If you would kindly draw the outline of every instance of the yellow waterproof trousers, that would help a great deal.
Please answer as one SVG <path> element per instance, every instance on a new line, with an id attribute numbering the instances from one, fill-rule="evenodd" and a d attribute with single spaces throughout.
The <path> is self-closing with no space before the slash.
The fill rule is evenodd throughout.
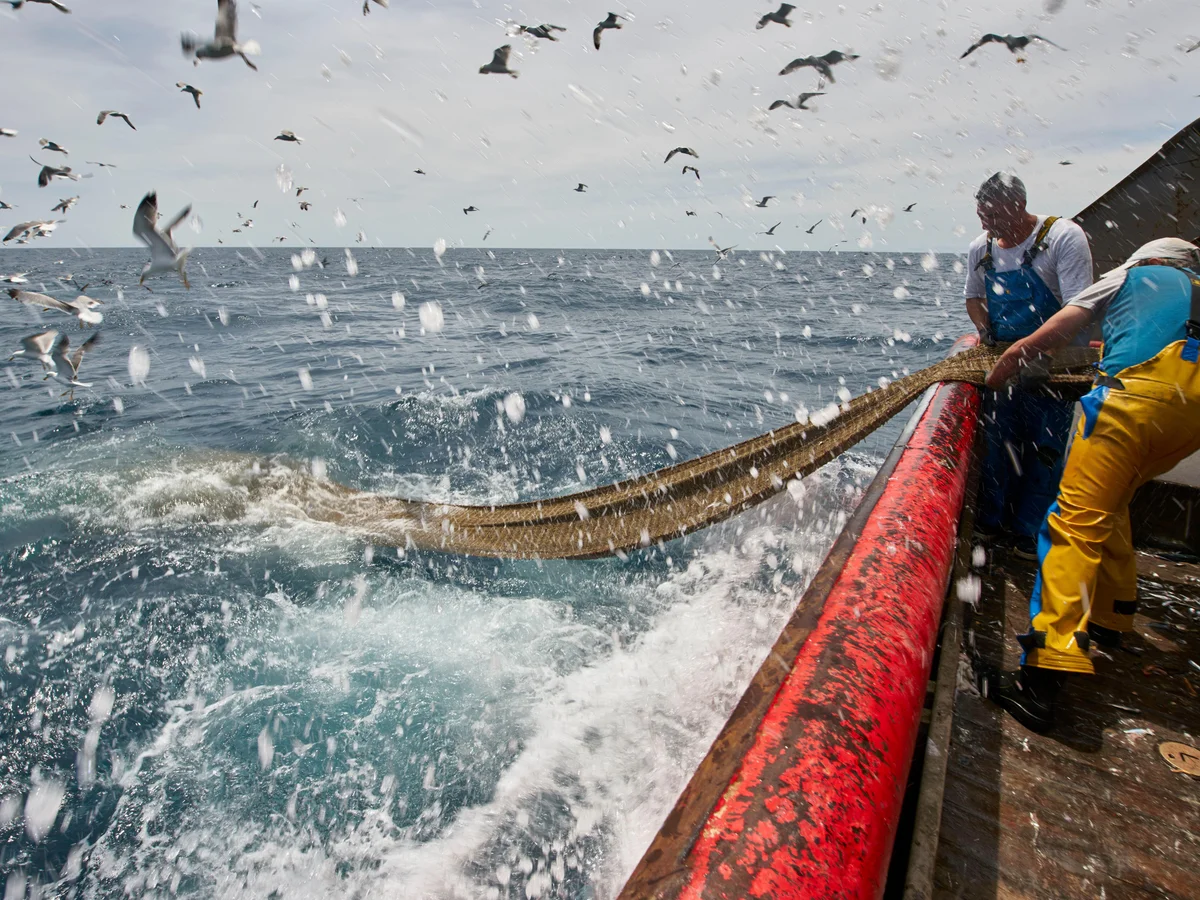
<path id="1" fill-rule="evenodd" d="M 1128 506 L 1136 489 L 1200 449 L 1200 364 L 1182 359 L 1183 340 L 1170 344 L 1152 359 L 1116 373 L 1122 387 L 1098 387 L 1081 401 L 1086 413 L 1077 426 L 1055 504 L 1051 507 L 1039 535 L 1039 572 L 1031 601 L 1031 631 L 1017 638 L 1026 652 L 1022 664 L 1068 672 L 1093 673 L 1086 628 L 1089 622 L 1119 632 L 1131 631 L 1136 604 L 1136 573 Z"/>

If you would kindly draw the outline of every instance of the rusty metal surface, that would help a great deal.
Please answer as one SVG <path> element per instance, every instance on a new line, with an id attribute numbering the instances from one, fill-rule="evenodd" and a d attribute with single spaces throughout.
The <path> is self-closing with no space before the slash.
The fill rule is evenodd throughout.
<path id="1" fill-rule="evenodd" d="M 649 897 L 876 897 L 882 887 L 928 674 L 966 481 L 978 403 L 976 390 L 964 385 L 941 385 L 894 465 L 858 535 L 844 535 L 801 602 L 788 627 L 622 892 L 622 900 Z"/>

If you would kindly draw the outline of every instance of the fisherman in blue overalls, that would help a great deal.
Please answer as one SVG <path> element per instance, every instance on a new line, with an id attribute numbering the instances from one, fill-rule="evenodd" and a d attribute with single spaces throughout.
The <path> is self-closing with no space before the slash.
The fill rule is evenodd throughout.
<path id="1" fill-rule="evenodd" d="M 985 343 L 1014 341 L 1029 336 L 1066 303 L 1092 283 L 1092 257 L 1083 229 L 1069 220 L 1027 212 L 1025 185 L 1015 176 L 998 173 L 985 180 L 976 194 L 978 216 L 985 231 L 970 244 L 965 292 L 967 311 Z M 976 532 L 987 541 L 1003 537 L 1017 555 L 1036 560 L 1037 534 L 1047 510 L 1055 500 L 1073 413 L 1073 404 L 1046 387 L 1023 388 L 1019 385 L 985 393 L 983 405 L 984 453 L 976 515 Z"/>

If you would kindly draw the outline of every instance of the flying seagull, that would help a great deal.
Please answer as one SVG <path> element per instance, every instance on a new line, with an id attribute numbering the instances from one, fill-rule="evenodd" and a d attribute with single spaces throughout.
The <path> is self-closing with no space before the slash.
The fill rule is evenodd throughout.
<path id="1" fill-rule="evenodd" d="M 815 223 L 807 229 L 806 228 L 806 233 L 811 235 L 816 227 L 823 222 L 823 219 Z"/>
<path id="2" fill-rule="evenodd" d="M 175 85 L 183 92 L 189 93 L 192 97 L 198 110 L 201 107 L 200 98 L 204 92 L 185 82 L 179 82 Z"/>
<path id="3" fill-rule="evenodd" d="M 787 107 L 799 110 L 807 110 L 811 109 L 805 103 L 812 98 L 824 95 L 824 92 L 805 92 L 800 94 L 796 102 L 792 102 L 788 100 L 777 100 L 771 103 L 768 109 L 773 110 L 782 107 Z"/>
<path id="4" fill-rule="evenodd" d="M 113 168 L 117 167 L 116 164 L 111 164 L 99 161 L 84 161 L 88 164 L 95 165 L 99 167 L 106 168 Z"/>
<path id="5" fill-rule="evenodd" d="M 49 151 L 58 152 L 68 155 L 68 150 L 56 142 L 44 138 L 39 140 L 39 145 Z"/>
<path id="6" fill-rule="evenodd" d="M 676 155 L 681 153 L 698 159 L 699 157 L 698 153 L 693 149 L 685 147 L 676 147 L 667 154 L 664 160 L 664 164 L 668 162 Z"/>
<path id="7" fill-rule="evenodd" d="M 850 215 L 851 218 L 853 218 L 859 214 L 862 210 L 859 208 L 855 208 Z M 861 219 L 864 225 L 867 221 L 864 215 Z"/>
<path id="8" fill-rule="evenodd" d="M 696 167 L 684 165 L 681 174 L 685 174 L 689 171 L 693 172 L 698 180 L 700 180 L 700 173 Z"/>
<path id="9" fill-rule="evenodd" d="M 28 279 L 24 276 L 28 273 L 15 273 L 8 275 L 0 276 L 0 282 L 15 284 L 21 284 L 28 283 Z"/>
<path id="10" fill-rule="evenodd" d="M 583 183 L 578 183 L 576 188 L 572 189 L 576 192 L 582 193 L 587 191 L 587 185 Z"/>
<path id="11" fill-rule="evenodd" d="M 151 258 L 142 271 L 138 284 L 143 285 L 148 276 L 166 272 L 177 271 L 186 289 L 190 289 L 185 268 L 190 249 L 179 250 L 170 233 L 191 214 L 191 205 L 187 206 L 161 230 L 157 227 L 158 211 L 156 191 L 150 191 L 141 201 L 135 213 L 132 233 L 150 249 Z"/>
<path id="12" fill-rule="evenodd" d="M 811 67 L 816 69 L 822 77 L 832 83 L 836 83 L 832 71 L 832 66 L 845 61 L 852 61 L 858 58 L 858 55 L 845 53 L 835 50 L 827 53 L 822 56 L 810 56 L 796 59 L 790 62 L 780 71 L 779 75 L 786 75 L 805 67 Z"/>
<path id="13" fill-rule="evenodd" d="M 43 310 L 56 309 L 77 317 L 81 327 L 85 324 L 99 324 L 103 319 L 103 314 L 94 311 L 95 307 L 101 305 L 100 301 L 81 295 L 73 301 L 63 301 L 41 293 L 20 290 L 13 288 L 8 291 L 9 296 L 22 304 L 42 308 Z"/>
<path id="14" fill-rule="evenodd" d="M 62 392 L 64 395 L 69 394 L 72 401 L 75 387 L 92 387 L 91 383 L 85 383 L 78 381 L 78 374 L 84 355 L 95 347 L 99 340 L 100 335 L 98 331 L 89 337 L 72 355 L 68 356 L 70 345 L 69 338 L 65 335 L 60 336 L 53 349 L 52 358 L 55 368 L 65 370 L 71 374 L 67 382 L 70 387 L 69 391 Z"/>
<path id="15" fill-rule="evenodd" d="M 107 117 L 121 118 L 132 129 L 136 131 L 136 128 L 125 113 L 113 110 L 104 110 L 99 113 L 97 120 L 97 125 L 102 125 Z"/>
<path id="16" fill-rule="evenodd" d="M 726 248 L 721 248 L 710 235 L 709 241 L 716 251 L 717 255 L 718 261 L 724 260 L 732 250 L 736 248 L 737 244 Z"/>
<path id="17" fill-rule="evenodd" d="M 910 204 L 903 208 L 903 212 L 909 212 L 917 205 L 915 202 Z"/>
<path id="18" fill-rule="evenodd" d="M 55 363 L 51 355 L 55 340 L 59 334 L 57 330 L 50 330 L 29 336 L 21 339 L 22 349 L 14 352 L 8 361 L 12 361 L 19 357 L 26 357 L 41 363 L 44 370 L 50 373 L 56 373 Z"/>
<path id="19" fill-rule="evenodd" d="M 299 137 L 289 130 L 283 130 L 273 139 L 288 142 L 293 142 L 299 144 L 303 142 L 303 139 Z"/>
<path id="20" fill-rule="evenodd" d="M 685 215 L 691 217 L 697 216 L 697 212 L 690 210 L 685 210 Z"/>
<path id="21" fill-rule="evenodd" d="M 14 129 L 6 128 L 0 128 L 0 136 L 7 137 L 14 137 L 18 135 L 18 131 Z"/>
<path id="22" fill-rule="evenodd" d="M 53 232 L 59 223 L 55 221 L 32 221 L 20 223 L 12 227 L 1 240 L 4 244 L 16 238 L 23 238 L 27 235 L 34 238 L 48 235 Z"/>
<path id="23" fill-rule="evenodd" d="M 311 203 L 306 201 L 301 201 L 299 205 L 302 211 L 307 211 L 311 207 Z"/>
<path id="24" fill-rule="evenodd" d="M 774 236 L 775 231 L 778 226 L 782 223 L 778 221 L 775 225 L 771 226 L 768 230 L 757 233 L 759 234 Z"/>
<path id="25" fill-rule="evenodd" d="M 363 16 L 369 15 L 370 11 L 370 4 L 371 0 L 364 0 L 363 5 Z M 383 8 L 388 8 L 388 0 L 372 0 Z"/>
<path id="26" fill-rule="evenodd" d="M 787 27 L 791 27 L 791 23 L 788 18 L 789 14 L 795 9 L 795 6 L 789 4 L 783 3 L 777 11 L 763 15 L 756 25 L 756 29 L 760 30 L 768 24 L 772 22 L 783 25 Z"/>
<path id="27" fill-rule="evenodd" d="M 472 212 L 478 211 L 478 209 L 472 205 L 463 209 L 464 214 L 468 214 Z"/>
<path id="28" fill-rule="evenodd" d="M 766 195 L 762 199 L 753 205 L 759 208 L 766 208 L 768 204 L 768 201 L 776 198 L 772 195 Z"/>
<path id="29" fill-rule="evenodd" d="M 78 195 L 67 199 L 60 199 L 59 203 L 52 208 L 52 212 L 61 212 L 66 213 L 80 199 Z"/>
<path id="30" fill-rule="evenodd" d="M 537 26 L 520 25 L 518 31 L 527 34 L 535 38 L 544 39 L 557 42 L 558 38 L 554 36 L 553 32 L 558 31 L 565 32 L 567 28 L 551 24 L 542 24 Z"/>
<path id="31" fill-rule="evenodd" d="M 506 44 L 496 49 L 491 62 L 480 67 L 479 74 L 507 74 L 514 78 L 519 77 L 519 72 L 508 68 L 508 61 L 511 50 L 511 45 Z"/>
<path id="32" fill-rule="evenodd" d="M 1073 164 L 1071 160 L 1063 160 L 1058 162 L 1058 164 L 1064 166 Z"/>
<path id="33" fill-rule="evenodd" d="M 609 29 L 615 29 L 619 30 L 623 27 L 618 20 L 623 17 L 609 11 L 606 18 L 596 26 L 593 32 L 593 38 L 595 49 L 599 51 L 601 44 L 601 36 L 604 30 Z"/>
<path id="34" fill-rule="evenodd" d="M 988 43 L 1002 43 L 1014 54 L 1021 52 L 1033 41 L 1040 41 L 1060 49 L 1064 48 L 1037 34 L 1017 36 L 988 33 L 983 35 L 980 39 L 969 47 L 962 55 L 960 59 L 964 58 L 982 46 Z M 1023 59 L 1018 58 L 1018 62 L 1023 62 Z"/>
<path id="35" fill-rule="evenodd" d="M 422 169 L 418 168 L 418 169 L 413 170 L 415 174 L 422 175 L 426 175 L 427 173 Z"/>
<path id="36" fill-rule="evenodd" d="M 235 0 L 217 0 L 217 14 L 215 24 L 214 36 L 211 42 L 201 43 L 199 37 L 188 32 L 181 36 L 181 46 L 185 56 L 194 58 L 194 62 L 198 64 L 200 59 L 221 59 L 239 55 L 250 69 L 258 70 L 256 65 L 249 59 L 249 55 L 258 55 L 262 50 L 256 41 L 239 43 L 237 39 L 237 16 Z"/>
<path id="37" fill-rule="evenodd" d="M 302 193 L 308 190 L 308 188 L 301 186 L 302 187 L 297 187 L 295 197 L 300 197 Z"/>
<path id="38" fill-rule="evenodd" d="M 42 167 L 38 177 L 38 183 L 39 187 L 44 187 L 48 186 L 51 180 L 56 177 L 66 178 L 76 181 L 80 180 L 81 176 L 72 173 L 71 167 L 55 167 L 43 164 L 36 160 L 30 157 L 36 164 Z"/>
<path id="39" fill-rule="evenodd" d="M 19 9 L 23 6 L 25 2 L 49 4 L 63 13 L 69 13 L 72 11 L 58 0 L 7 0 L 11 5 L 14 10 Z"/>
<path id="40" fill-rule="evenodd" d="M 6 202 L 7 201 L 0 200 L 0 210 L 11 210 L 15 208 L 11 205 Z"/>

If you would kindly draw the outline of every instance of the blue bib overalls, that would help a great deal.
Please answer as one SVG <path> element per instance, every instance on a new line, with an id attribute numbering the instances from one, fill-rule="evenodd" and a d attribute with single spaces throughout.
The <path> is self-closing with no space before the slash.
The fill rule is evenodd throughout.
<path id="1" fill-rule="evenodd" d="M 984 447 L 976 524 L 981 531 L 1007 534 L 1026 539 L 1035 538 L 1047 511 L 1056 498 L 1073 412 L 1073 402 L 1053 396 L 1047 388 L 1027 390 L 1014 386 L 983 394 Z M 1031 265 L 1043 246 L 1046 235 L 1057 217 L 1047 218 L 1017 269 L 998 273 L 993 266 L 990 238 L 985 256 L 979 263 L 984 269 L 990 332 L 997 341 L 1008 342 L 1029 336 L 1062 307 Z"/>

